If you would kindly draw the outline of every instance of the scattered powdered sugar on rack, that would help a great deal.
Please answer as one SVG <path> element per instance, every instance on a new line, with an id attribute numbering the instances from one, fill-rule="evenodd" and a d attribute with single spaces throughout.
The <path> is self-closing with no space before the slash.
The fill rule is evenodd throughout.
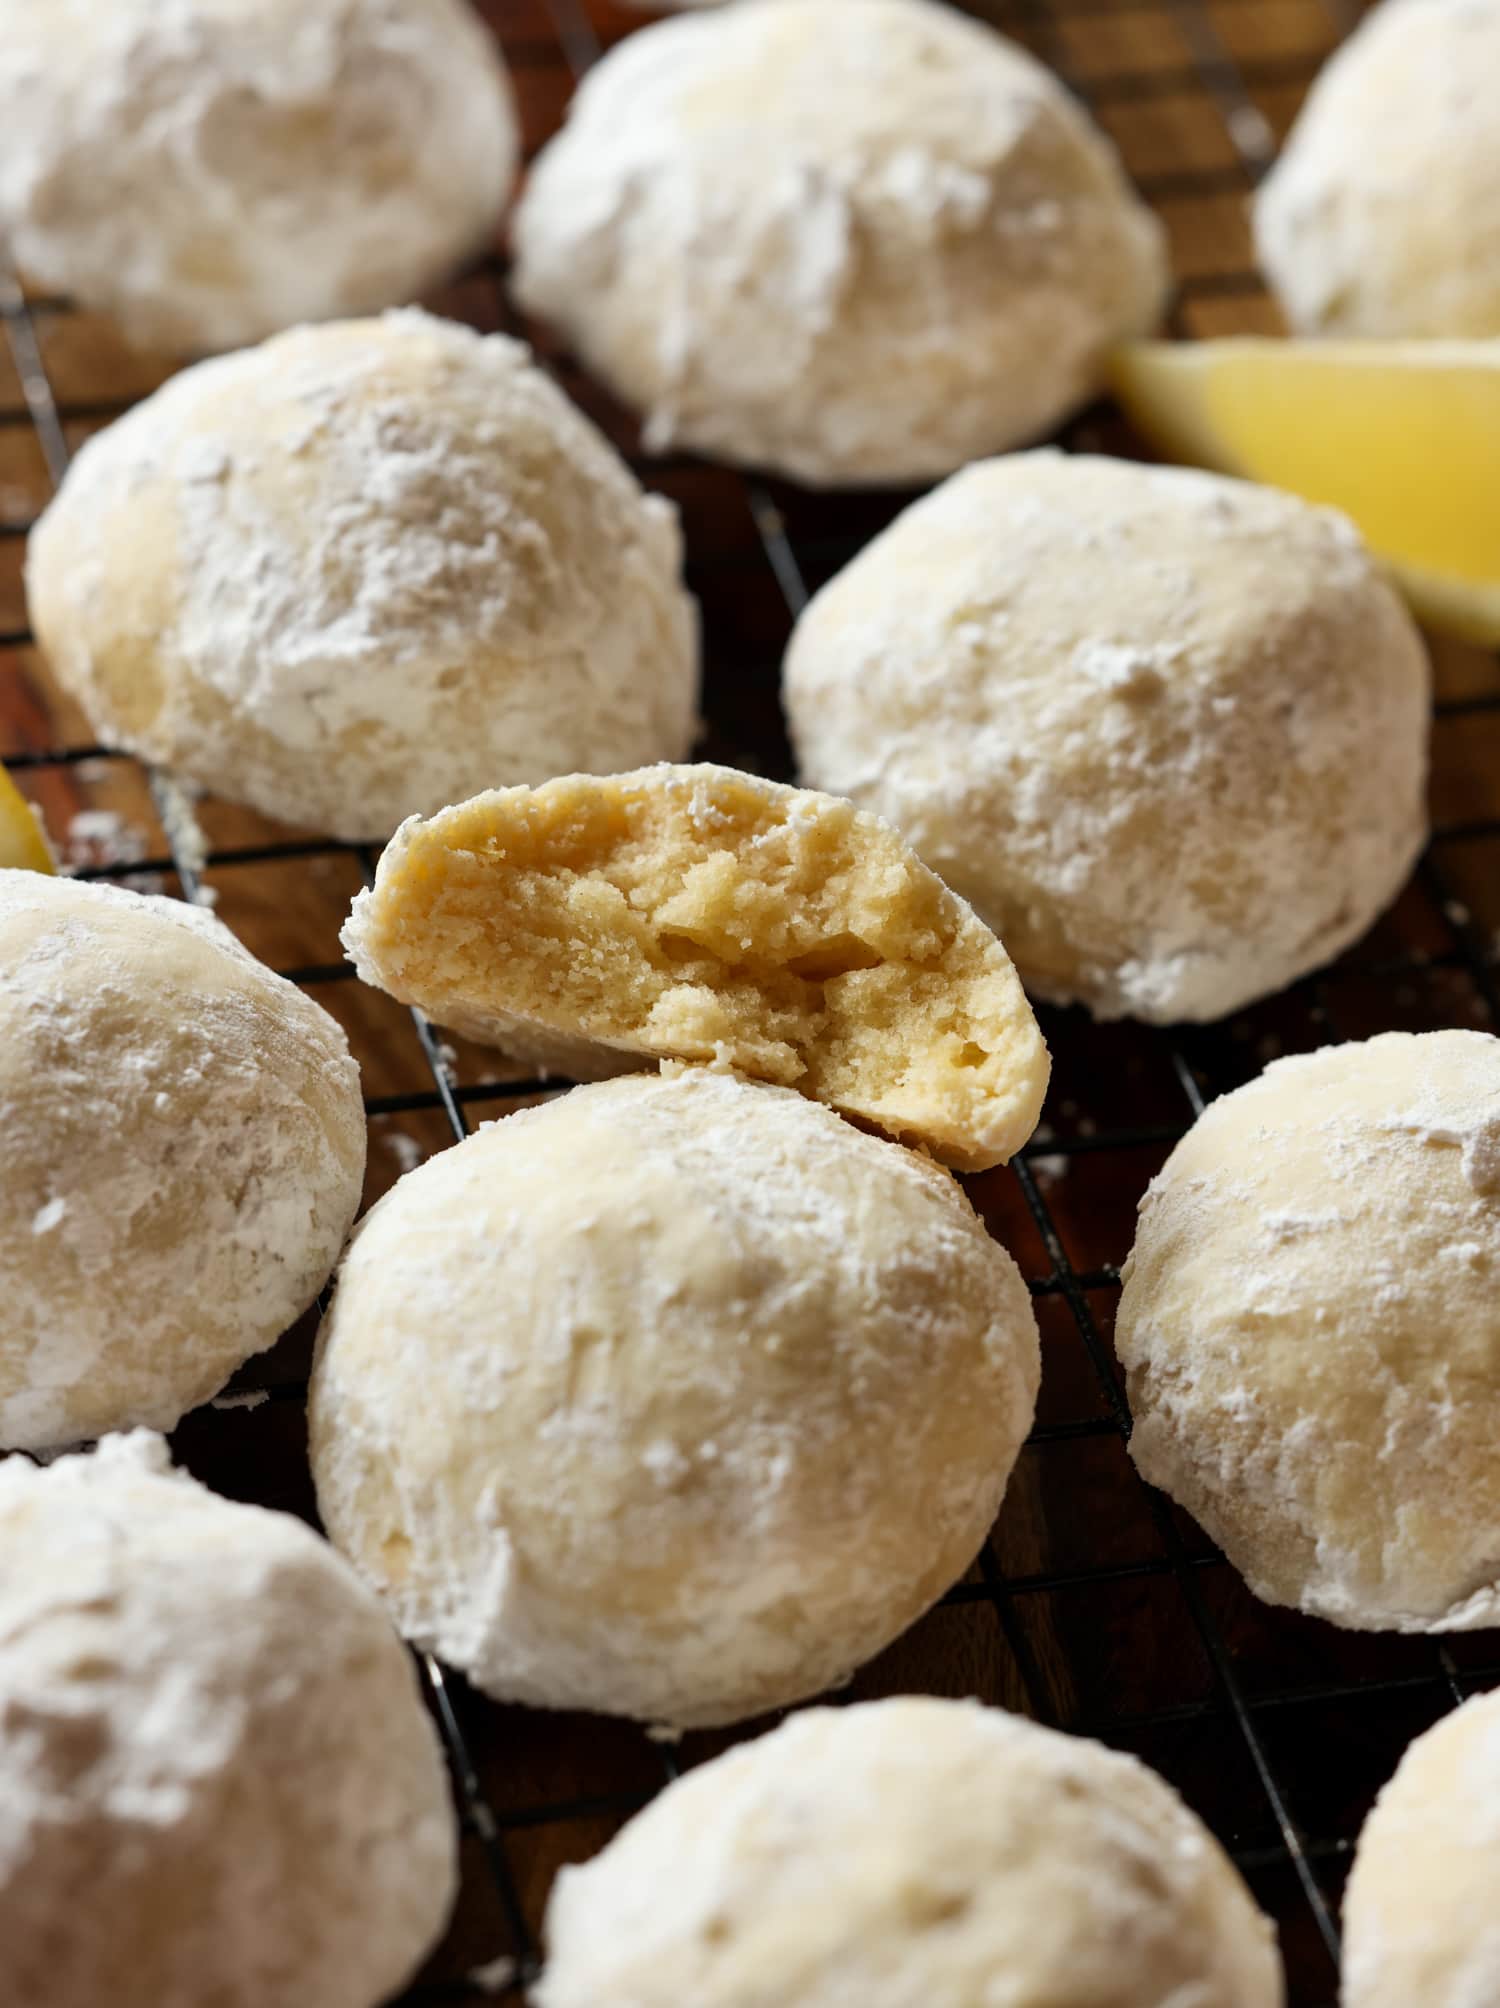
<path id="1" fill-rule="evenodd" d="M 160 768 L 152 776 L 153 798 L 175 860 L 197 879 L 195 893 L 197 904 L 213 907 L 218 897 L 215 889 L 200 882 L 209 860 L 209 843 L 195 811 L 203 790 L 192 783 Z"/>
<path id="2" fill-rule="evenodd" d="M 145 831 L 118 812 L 110 810 L 84 810 L 74 813 L 67 821 L 64 852 L 69 868 L 127 866 L 136 863 L 147 854 Z"/>
<path id="3" fill-rule="evenodd" d="M 483 1993 L 495 1995 L 505 1992 L 515 1984 L 518 1976 L 518 1970 L 515 1960 L 507 1955 L 502 1955 L 469 1970 L 465 1977 L 468 1983 Z"/>
<path id="4" fill-rule="evenodd" d="M 379 1131 L 379 1139 L 382 1145 L 396 1161 L 400 1173 L 404 1175 L 412 1170 L 425 1159 L 427 1153 L 423 1145 L 406 1132 L 385 1127 Z"/>

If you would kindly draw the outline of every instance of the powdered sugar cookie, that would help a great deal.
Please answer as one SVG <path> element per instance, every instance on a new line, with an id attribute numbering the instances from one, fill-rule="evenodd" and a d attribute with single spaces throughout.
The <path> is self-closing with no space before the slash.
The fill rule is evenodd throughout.
<path id="1" fill-rule="evenodd" d="M 818 484 L 915 482 L 1044 433 L 1099 386 L 1102 355 L 1114 341 L 1147 331 L 1159 313 L 1166 277 L 1161 227 L 1130 190 L 1112 146 L 1046 69 L 983 24 L 925 0 L 744 0 L 739 4 L 649 25 L 612 50 L 579 87 L 563 130 L 539 155 L 517 213 L 515 286 L 524 307 L 559 327 L 589 366 L 644 415 L 650 448 L 679 444 Z"/>
<path id="2" fill-rule="evenodd" d="M 1414 623 L 1345 518 L 1273 490 L 1202 473 L 1042 451 L 975 464 L 906 511 L 816 596 L 796 627 L 784 666 L 787 708 L 802 778 L 886 817 L 1001 936 L 1032 994 L 1156 1022 L 1219 1017 L 1329 960 L 1364 931 L 1399 890 L 1424 839 L 1429 672 Z"/>
<path id="3" fill-rule="evenodd" d="M 291 1516 L 227 1502 L 171 1469 L 161 1440 L 139 1431 L 42 1469 L 14 1456 L 0 1468 L 0 1924 L 6 2008 L 363 2008 L 388 2000 L 412 1974 L 443 1929 L 456 1890 L 456 1839 L 443 1759 L 406 1653 L 374 1600 L 327 1545 Z"/>
<path id="4" fill-rule="evenodd" d="M 681 543 L 672 505 L 643 493 L 615 452 L 516 343 L 413 312 L 298 331 L 186 371 L 85 447 L 31 538 L 27 589 L 35 627 L 56 673 L 85 706 L 100 736 L 271 815 L 351 839 L 383 837 L 408 813 L 429 813 L 482 787 L 682 756 L 696 727 L 696 613 L 680 582 Z"/>
<path id="5" fill-rule="evenodd" d="M 309 1413 L 320 1510 L 332 1538 L 382 1594 L 401 1628 L 499 1699 L 616 1713 L 679 1726 L 727 1722 L 794 1701 L 844 1679 L 927 1609 L 972 1561 L 994 1517 L 1032 1414 L 1039 1374 L 1038 1337 L 1026 1285 L 946 1171 L 786 1090 L 698 1068 L 596 1084 L 488 1126 L 409 1173 L 366 1217 L 354 1239 L 319 1339 Z"/>
<path id="6" fill-rule="evenodd" d="M 1500 85 L 1500 11 L 1491 0 L 1382 0 L 1322 71 L 1254 205 L 1255 238 L 1261 261 L 1293 328 L 1304 333 L 1364 337 L 1484 338 L 1500 335 L 1500 127 L 1493 112 Z"/>
<path id="7" fill-rule="evenodd" d="M 134 340 L 184 355 L 239 346 L 300 321 L 369 311 L 415 298 L 494 233 L 515 172 L 519 135 L 498 48 L 463 0 L 107 0 L 0 0 L 0 235 L 37 283 L 115 316 Z"/>
<path id="8" fill-rule="evenodd" d="M 0 1188 L 0 1449 L 51 1447 L 142 1422 L 163 1430 L 217 1390 L 248 1357 L 272 1344 L 311 1301 L 334 1265 L 358 1202 L 366 1153 L 358 1071 L 339 1025 L 310 998 L 254 960 L 210 914 L 180 902 L 11 869 L 0 873 L 0 1130 L 6 1145 Z"/>
<path id="9" fill-rule="evenodd" d="M 1273 1063 L 1259 1079 L 1213 1103 L 1175 1150 L 1144 1199 L 1116 1327 L 1135 1423 L 1130 1449 L 1143 1473 L 1193 1512 L 1261 1596 L 1357 1629 L 1446 1632 L 1493 1626 L 1500 1617 L 1500 1479 L 1493 1454 L 1500 1400 L 1500 1040 L 1453 1029 L 1415 1036 L 1393 1033 Z"/>
<path id="10" fill-rule="evenodd" d="M 670 1786 L 589 1863 L 562 1871 L 547 1909 L 548 1963 L 535 1997 L 539 2007 L 758 2008 L 780 2001 L 806 2008 L 976 2008 L 982 2003 L 1031 2008 L 1279 2008 L 1284 1996 L 1273 1931 L 1213 1838 L 1163 1781 L 1134 1759 L 974 1703 L 906 1698 L 833 1710 L 807 1710 L 764 1737 L 699 1766 Z"/>

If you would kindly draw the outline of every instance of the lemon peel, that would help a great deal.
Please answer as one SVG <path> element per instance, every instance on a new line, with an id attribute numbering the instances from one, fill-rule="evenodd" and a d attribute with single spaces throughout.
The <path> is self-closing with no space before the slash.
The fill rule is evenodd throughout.
<path id="1" fill-rule="evenodd" d="M 1274 485 L 1345 511 L 1389 568 L 1418 615 L 1431 626 L 1489 646 L 1500 644 L 1500 341 L 1309 341 L 1235 338 L 1216 341 L 1130 343 L 1113 352 L 1109 375 L 1119 402 L 1145 438 L 1167 456 Z"/>
<path id="2" fill-rule="evenodd" d="M 55 874 L 56 864 L 42 827 L 39 814 L 22 794 L 4 768 L 0 766 L 0 868 L 26 869 L 48 874 Z"/>

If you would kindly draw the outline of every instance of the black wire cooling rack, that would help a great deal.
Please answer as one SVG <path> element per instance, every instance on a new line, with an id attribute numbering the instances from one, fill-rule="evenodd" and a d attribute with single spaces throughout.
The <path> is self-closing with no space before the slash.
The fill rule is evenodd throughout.
<path id="1" fill-rule="evenodd" d="M 1411 1737 L 1469 1693 L 1500 1681 L 1500 1645 L 1483 1635 L 1437 1640 L 1353 1635 L 1258 1605 L 1193 1524 L 1137 1479 L 1123 1448 L 1131 1426 L 1110 1338 L 1119 1271 L 1143 1186 L 1208 1099 L 1250 1077 L 1271 1056 L 1382 1029 L 1497 1024 L 1500 955 L 1500 663 L 1472 651 L 1436 650 L 1435 839 L 1393 914 L 1334 968 L 1221 1025 L 1176 1035 L 1043 1012 L 1056 1065 L 1045 1125 L 1011 1169 L 968 1181 L 971 1197 L 1026 1271 L 1043 1328 L 1045 1369 L 1039 1418 L 990 1541 L 965 1580 L 849 1691 L 973 1693 L 1137 1752 L 1173 1782 L 1218 1832 L 1280 1928 L 1294 2008 L 1323 2008 L 1336 1994 L 1337 1899 L 1363 1812 Z M 204 804 L 200 854 L 169 782 L 95 745 L 31 651 L 20 579 L 24 534 L 79 439 L 120 412 L 164 374 L 119 349 L 109 331 L 57 301 L 29 298 L 0 270 L 0 310 L 10 354 L 0 369 L 0 752 L 58 829 L 79 833 L 80 873 L 212 901 L 254 950 L 316 995 L 344 1022 L 366 1074 L 374 1196 L 410 1161 L 558 1085 L 501 1078 L 493 1061 L 360 987 L 338 955 L 336 932 L 352 891 L 374 871 L 370 850 L 292 834 L 226 805 Z M 1243 206 L 1313 74 L 1354 17 L 1334 0 L 1001 0 L 969 7 L 1052 63 L 1111 133 L 1170 231 L 1179 284 L 1173 326 L 1189 336 L 1276 328 L 1250 253 Z M 538 1964 L 540 1911 L 557 1866 L 587 1856 L 676 1772 L 735 1739 L 719 1733 L 659 1744 L 628 1725 L 496 1708 L 427 1659 L 421 1673 L 452 1762 L 464 1828 L 464 1890 L 453 1931 L 409 2003 L 519 1999 Z M 790 772 L 776 693 L 780 649 L 805 600 L 910 498 L 813 496 L 679 456 L 643 462 L 630 421 L 507 307 L 503 258 L 484 259 L 430 305 L 480 326 L 528 333 L 566 386 L 685 517 L 690 583 L 704 609 L 709 755 L 770 774 Z M 176 1455 L 223 1491 L 311 1514 L 302 1420 L 311 1318 L 176 1433 Z M 599 0 L 489 0 L 534 148 L 555 125 L 577 76 L 641 19 Z M 1117 418 L 1101 406 L 1067 429 L 1065 446 L 1134 451 Z"/>

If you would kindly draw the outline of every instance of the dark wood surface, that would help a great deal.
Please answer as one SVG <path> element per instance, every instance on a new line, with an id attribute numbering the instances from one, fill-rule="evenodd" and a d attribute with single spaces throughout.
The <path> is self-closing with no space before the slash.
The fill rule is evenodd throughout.
<path id="1" fill-rule="evenodd" d="M 1500 1675 L 1500 1645 L 1483 1635 L 1449 1642 L 1359 1637 L 1258 1605 L 1191 1524 L 1138 1484 L 1124 1450 L 1110 1343 L 1117 1266 L 1128 1249 L 1138 1195 L 1203 1097 L 1243 1081 L 1273 1055 L 1389 1027 L 1492 1026 L 1500 919 L 1500 672 L 1492 657 L 1438 646 L 1432 850 L 1393 911 L 1327 975 L 1188 1038 L 1044 1013 L 1057 1066 L 1043 1129 L 1020 1168 L 968 1181 L 972 1197 L 1037 1289 L 1046 1360 L 1039 1418 L 985 1555 L 951 1598 L 858 1677 L 855 1694 L 977 1694 L 1136 1751 L 1172 1780 L 1236 1854 L 1283 1933 L 1294 2008 L 1331 2002 L 1335 1974 L 1316 1907 L 1335 1908 L 1358 1822 L 1408 1740 L 1463 1693 Z M 1167 222 L 1181 291 L 1175 324 L 1186 335 L 1275 330 L 1278 321 L 1252 274 L 1244 198 L 1342 24 L 1319 0 L 1008 0 L 974 8 L 1066 72 L 1085 94 Z M 671 1753 L 625 1724 L 498 1709 L 453 1683 L 450 1694 L 495 1833 L 465 1835 L 465 1890 L 453 1931 L 413 2000 L 484 1999 L 463 1975 L 497 1956 L 534 1957 L 547 1886 L 560 1863 L 588 1856 L 676 1765 L 697 1762 L 732 1739 L 697 1734 Z M 892 516 L 905 497 L 815 497 L 677 457 L 642 466 L 643 478 L 680 504 L 705 625 L 707 751 L 762 772 L 788 771 L 776 679 L 789 624 L 787 558 L 814 587 Z M 369 1199 L 453 1135 L 412 1017 L 342 969 L 336 931 L 368 861 L 223 803 L 207 802 L 200 815 L 214 855 L 206 875 L 222 917 L 270 964 L 299 973 L 350 1033 L 372 1103 Z M 64 758 L 92 742 L 86 721 L 54 689 L 24 634 L 23 533 L 51 492 L 46 458 L 11 361 L 0 348 L 0 749 L 76 864 L 176 890 L 167 844 L 140 768 L 118 757 Z M 222 1491 L 311 1515 L 300 1393 L 312 1330 L 308 1319 L 237 1384 L 273 1392 L 260 1407 L 203 1410 L 176 1433 L 177 1454 Z M 534 150 L 558 122 L 580 64 L 649 16 L 579 0 L 490 0 Z M 169 374 L 169 364 L 131 354 L 101 320 L 42 301 L 34 317 L 50 386 L 74 444 Z M 511 327 L 501 246 L 429 303 L 485 328 Z M 452 1083 L 470 1121 L 513 1107 L 494 1056 L 453 1041 Z M 637 459 L 634 426 L 536 330 L 523 330 L 626 453 Z M 1069 428 L 1068 444 L 1136 450 L 1104 406 Z"/>

